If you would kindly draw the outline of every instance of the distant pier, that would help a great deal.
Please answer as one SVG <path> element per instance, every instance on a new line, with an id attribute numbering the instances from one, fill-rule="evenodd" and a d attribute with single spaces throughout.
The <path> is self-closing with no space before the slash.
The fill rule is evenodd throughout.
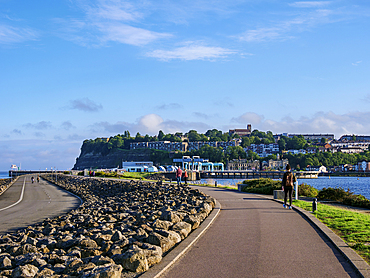
<path id="1" fill-rule="evenodd" d="M 25 175 L 32 174 L 46 174 L 57 173 L 61 173 L 64 171 L 46 170 L 10 170 L 9 173 L 9 177 L 13 177 Z"/>

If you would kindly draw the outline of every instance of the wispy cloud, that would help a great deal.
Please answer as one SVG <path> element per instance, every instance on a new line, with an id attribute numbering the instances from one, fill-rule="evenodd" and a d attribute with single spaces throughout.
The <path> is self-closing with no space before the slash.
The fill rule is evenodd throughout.
<path id="1" fill-rule="evenodd" d="M 22 135 L 22 131 L 18 129 L 13 129 L 12 133 L 18 135 Z"/>
<path id="2" fill-rule="evenodd" d="M 300 8 L 317 8 L 326 6 L 331 4 L 333 2 L 331 1 L 296 1 L 298 2 L 290 3 L 289 6 Z"/>
<path id="3" fill-rule="evenodd" d="M 129 25 L 116 22 L 111 22 L 109 23 L 96 23 L 97 27 L 101 33 L 100 41 L 104 43 L 111 42 L 109 41 L 115 42 L 132 45 L 139 46 L 145 45 L 159 39 L 171 37 L 171 34 L 161 33 L 155 32 L 140 28 L 129 26 Z"/>
<path id="4" fill-rule="evenodd" d="M 58 18 L 53 21 L 60 26 L 58 32 L 59 36 L 84 46 L 105 46 L 110 42 L 114 42 L 138 46 L 142 46 L 159 39 L 171 37 L 171 34 L 152 31 L 145 28 L 146 26 L 138 20 L 143 18 L 143 14 L 137 10 L 136 6 L 139 6 L 139 3 L 131 4 L 127 1 L 107 0 L 100 0 L 95 3 L 82 2 L 79 7 L 83 11 L 84 16 L 80 18 L 75 18 L 67 19 Z M 142 24 L 144 27 L 140 27 Z"/>
<path id="5" fill-rule="evenodd" d="M 38 32 L 30 28 L 15 27 L 8 25 L 0 25 L 0 44 L 7 44 L 20 43 L 22 42 L 36 40 L 39 36 Z"/>
<path id="6" fill-rule="evenodd" d="M 181 104 L 177 103 L 171 103 L 167 104 L 164 104 L 157 106 L 158 109 L 163 110 L 174 110 L 181 109 L 184 107 Z"/>
<path id="7" fill-rule="evenodd" d="M 137 10 L 135 6 L 127 1 L 107 0 L 98 0 L 95 5 L 84 5 L 84 8 L 88 17 L 93 18 L 99 18 L 112 20 L 123 21 L 135 21 L 138 19 L 143 17 L 143 14 Z"/>
<path id="8" fill-rule="evenodd" d="M 103 106 L 101 104 L 97 104 L 91 100 L 87 98 L 83 98 L 81 99 L 71 100 L 69 105 L 68 108 L 82 111 L 87 112 L 97 112 L 102 109 L 103 109 Z"/>
<path id="9" fill-rule="evenodd" d="M 27 128 L 35 129 L 40 130 L 44 130 L 52 128 L 52 126 L 51 122 L 47 121 L 41 121 L 39 122 L 34 124 L 30 123 L 25 124 L 24 126 Z"/>
<path id="10" fill-rule="evenodd" d="M 66 121 L 62 123 L 61 128 L 65 130 L 69 130 L 75 128 L 71 122 L 67 121 Z"/>
<path id="11" fill-rule="evenodd" d="M 331 17 L 337 14 L 334 10 L 326 9 L 314 9 L 307 12 L 302 12 L 297 16 L 294 12 L 293 15 L 294 17 L 290 19 L 282 20 L 271 26 L 261 27 L 253 29 L 248 30 L 240 35 L 236 36 L 240 41 L 253 42 L 259 42 L 279 40 L 285 40 L 294 38 L 296 33 L 300 33 L 311 29 L 320 25 L 325 24 L 336 22 L 340 20 L 339 17 L 335 19 Z M 315 2 L 312 3 L 310 2 L 313 8 Z M 308 5 L 308 2 L 302 2 L 305 3 Z"/>
<path id="12" fill-rule="evenodd" d="M 202 119 L 207 120 L 211 117 L 210 116 L 204 113 L 198 112 L 194 112 L 191 114 L 198 118 L 204 118 Z"/>
<path id="13" fill-rule="evenodd" d="M 361 62 L 362 64 L 362 61 L 358 61 L 354 63 L 351 64 L 354 66 L 358 66 Z"/>
<path id="14" fill-rule="evenodd" d="M 369 102 L 370 104 L 370 94 L 367 94 L 362 100 L 366 102 Z"/>
<path id="15" fill-rule="evenodd" d="M 147 53 L 146 56 L 159 59 L 163 61 L 176 60 L 188 60 L 186 61 L 195 60 L 210 60 L 210 61 L 222 58 L 227 58 L 228 56 L 236 53 L 237 52 L 226 48 L 211 46 L 207 46 L 200 43 L 191 42 L 187 42 L 184 46 L 179 47 L 172 50 L 157 50 Z"/>

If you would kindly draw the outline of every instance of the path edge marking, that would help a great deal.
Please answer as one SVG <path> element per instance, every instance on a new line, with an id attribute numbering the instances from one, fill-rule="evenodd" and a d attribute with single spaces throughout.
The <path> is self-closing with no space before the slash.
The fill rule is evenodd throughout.
<path id="1" fill-rule="evenodd" d="M 23 199 L 24 191 L 26 182 L 26 178 L 25 176 L 22 189 L 21 194 L 19 200 L 15 203 L 7 207 L 3 208 L 0 209 L 0 211 L 2 211 L 10 208 L 20 203 Z"/>
<path id="2" fill-rule="evenodd" d="M 216 204 L 214 208 L 208 217 L 202 222 L 200 226 L 191 233 L 187 238 L 182 241 L 172 250 L 165 256 L 163 258 L 161 262 L 152 266 L 149 270 L 140 275 L 140 278 L 157 278 L 161 276 L 165 272 L 179 259 L 187 252 L 190 248 L 203 234 L 211 225 L 218 216 L 221 210 L 221 204 L 216 199 Z"/>

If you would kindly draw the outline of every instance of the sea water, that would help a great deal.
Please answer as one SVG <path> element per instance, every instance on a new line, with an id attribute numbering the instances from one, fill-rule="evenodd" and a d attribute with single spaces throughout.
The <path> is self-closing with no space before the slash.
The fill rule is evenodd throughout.
<path id="1" fill-rule="evenodd" d="M 9 172 L 7 171 L 0 171 L 0 179 L 2 179 L 11 178 L 9 176 Z"/>
<path id="2" fill-rule="evenodd" d="M 342 188 L 346 190 L 350 189 L 349 190 L 355 194 L 360 194 L 364 196 L 370 200 L 370 177 L 319 177 L 316 179 L 298 179 L 298 184 L 306 183 L 317 189 L 321 190 L 321 189 L 330 187 L 333 188 Z M 234 186 L 244 181 L 244 179 L 202 179 L 199 183 L 205 183 L 209 184 L 214 185 L 217 180 L 217 185 L 232 185 Z"/>

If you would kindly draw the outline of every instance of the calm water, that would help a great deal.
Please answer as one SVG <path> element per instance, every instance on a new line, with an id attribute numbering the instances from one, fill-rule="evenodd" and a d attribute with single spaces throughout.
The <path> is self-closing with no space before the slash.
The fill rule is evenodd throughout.
<path id="1" fill-rule="evenodd" d="M 9 172 L 7 171 L 0 171 L 0 179 L 10 178 L 9 177 Z"/>
<path id="2" fill-rule="evenodd" d="M 310 185 L 320 190 L 321 189 L 329 187 L 335 188 L 338 187 L 342 188 L 346 190 L 348 189 L 356 194 L 360 194 L 364 196 L 370 200 L 370 177 L 330 177 L 332 178 L 326 177 L 320 177 L 316 179 L 298 179 L 299 184 L 305 183 Z M 243 181 L 242 179 L 203 179 L 199 182 L 204 183 L 214 184 L 216 180 L 219 185 L 235 185 Z"/>

